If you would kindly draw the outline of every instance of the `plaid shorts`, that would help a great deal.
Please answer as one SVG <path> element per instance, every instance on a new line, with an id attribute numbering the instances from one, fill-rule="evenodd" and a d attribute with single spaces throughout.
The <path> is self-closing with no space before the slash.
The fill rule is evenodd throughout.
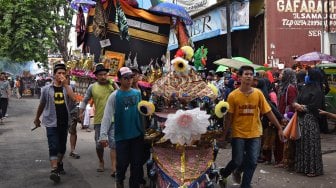
<path id="1" fill-rule="evenodd" d="M 95 124 L 94 127 L 95 132 L 95 136 L 96 148 L 99 149 L 103 148 L 99 141 L 100 135 L 101 124 Z M 111 128 L 115 125 L 113 124 L 109 130 L 108 132 L 108 136 L 109 148 L 114 149 L 115 149 L 116 145 L 115 147 L 114 129 Z"/>
<path id="2" fill-rule="evenodd" d="M 70 115 L 71 121 L 71 123 L 69 127 L 69 133 L 73 135 L 77 133 L 77 129 L 76 131 L 78 120 L 77 113 L 74 113 Z"/>

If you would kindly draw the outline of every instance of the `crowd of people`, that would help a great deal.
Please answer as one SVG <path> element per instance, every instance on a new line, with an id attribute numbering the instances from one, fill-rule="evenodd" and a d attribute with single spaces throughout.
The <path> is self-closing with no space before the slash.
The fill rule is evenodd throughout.
<path id="1" fill-rule="evenodd" d="M 48 84 L 52 81 L 51 77 L 41 77 L 37 76 L 39 75 L 26 77 L 21 75 L 22 76 L 13 76 L 6 72 L 1 72 L 0 75 L 0 124 L 4 124 L 4 120 L 8 117 L 7 109 L 9 104 L 10 98 L 13 96 L 17 98 L 17 99 L 21 99 L 25 94 L 26 96 L 25 90 L 29 91 L 29 95 L 34 98 L 34 94 L 37 94 L 37 97 L 40 98 L 40 92 L 42 87 Z"/>
<path id="2" fill-rule="evenodd" d="M 317 68 L 307 67 L 299 70 L 291 68 L 285 68 L 279 72 L 263 71 L 255 71 L 251 66 L 242 66 L 239 70 L 228 72 L 218 72 L 210 71 L 205 78 L 206 81 L 216 86 L 218 90 L 218 101 L 225 100 L 229 103 L 230 108 L 224 122 L 224 137 L 230 137 L 232 148 L 232 159 L 225 168 L 219 170 L 224 182 L 232 174 L 241 187 L 250 187 L 252 178 L 258 162 L 272 165 L 276 168 L 285 168 L 289 170 L 304 174 L 309 177 L 315 177 L 323 174 L 323 167 L 320 138 L 320 132 L 323 116 L 334 117 L 335 115 L 325 111 L 324 94 L 329 90 L 323 71 Z M 139 79 L 136 69 L 122 67 L 117 73 L 118 83 L 108 79 L 108 70 L 101 64 L 97 64 L 94 71 L 97 81 L 89 86 L 79 108 L 79 118 L 83 121 L 84 111 L 91 98 L 95 108 L 94 125 L 96 148 L 98 163 L 97 172 L 105 172 L 104 148 L 109 146 L 111 162 L 111 176 L 116 178 L 116 184 L 118 188 L 124 187 L 125 173 L 130 164 L 130 175 L 129 184 L 132 188 L 143 187 L 146 183 L 144 177 L 143 166 L 148 157 L 144 140 L 144 120 L 137 109 L 137 105 L 140 101 L 142 92 L 137 83 Z M 42 124 L 46 126 L 51 167 L 50 179 L 57 183 L 61 179 L 60 175 L 64 170 L 62 161 L 65 152 L 68 130 L 72 136 L 70 138 L 71 146 L 70 157 L 79 158 L 79 156 L 75 151 L 77 137 L 76 132 L 76 126 L 71 119 L 71 113 L 70 100 L 75 102 L 76 98 L 67 78 L 65 64 L 56 64 L 54 68 L 54 79 L 52 83 L 42 88 L 40 102 L 34 123 L 38 127 Z M 297 120 L 300 132 L 300 139 L 285 138 L 283 130 L 295 112 L 297 113 Z M 42 122 L 39 120 L 42 115 Z"/>
<path id="3" fill-rule="evenodd" d="M 235 73 L 225 77 L 222 81 L 218 81 L 218 74 L 215 75 L 215 79 L 212 81 L 224 95 L 230 105 L 230 109 L 224 125 L 231 130 L 232 159 L 226 167 L 220 170 L 224 179 L 233 173 L 234 180 L 241 184 L 241 187 L 250 187 L 251 179 L 258 162 L 272 165 L 276 168 L 282 168 L 304 174 L 309 177 L 315 177 L 323 174 L 323 165 L 321 149 L 320 132 L 327 129 L 325 114 L 329 117 L 334 117 L 333 114 L 325 111 L 325 99 L 324 95 L 330 90 L 323 71 L 317 68 L 307 66 L 301 69 L 295 66 L 292 68 L 286 68 L 280 71 L 279 74 L 262 71 L 257 71 L 255 74 L 252 67 L 238 70 L 238 79 L 236 79 Z M 282 132 L 295 112 L 297 113 L 297 123 L 300 134 L 300 138 L 285 138 Z M 259 102 L 260 98 L 252 98 L 255 92 L 250 87 L 259 89 L 267 103 Z M 232 91 L 232 85 L 228 84 L 230 80 L 234 83 L 240 85 L 239 88 Z M 261 116 L 261 130 L 258 122 L 253 122 Z M 273 112 L 276 118 L 275 120 L 268 112 Z M 254 109 L 256 105 L 258 110 L 257 115 Z M 212 75 L 207 77 L 208 81 Z M 265 106 L 270 106 L 266 110 Z M 257 104 L 252 103 L 256 100 Z"/>

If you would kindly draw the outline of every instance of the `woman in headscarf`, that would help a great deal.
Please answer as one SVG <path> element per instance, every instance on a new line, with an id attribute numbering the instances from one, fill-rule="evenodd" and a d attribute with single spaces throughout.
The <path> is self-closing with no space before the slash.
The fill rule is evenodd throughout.
<path id="1" fill-rule="evenodd" d="M 262 117 L 263 134 L 262 137 L 262 154 L 260 157 L 258 162 L 266 162 L 267 164 L 271 164 L 272 158 L 272 149 L 275 142 L 276 137 L 277 133 L 277 129 L 271 124 L 267 117 Z M 256 88 L 260 89 L 264 95 L 272 110 L 279 122 L 281 122 L 283 118 L 282 114 L 278 111 L 277 106 L 277 101 L 273 101 L 271 96 L 270 94 L 272 91 L 272 85 L 270 81 L 266 78 L 256 78 L 257 84 L 256 83 Z M 274 94 L 276 93 L 271 93 Z"/>
<path id="2" fill-rule="evenodd" d="M 298 113 L 298 123 L 301 133 L 301 138 L 297 141 L 296 145 L 295 164 L 295 168 L 296 172 L 303 173 L 310 177 L 314 177 L 323 174 L 323 168 L 321 148 L 320 133 L 318 121 L 319 113 L 318 109 L 321 109 L 323 105 L 322 97 L 324 96 L 319 81 L 321 76 L 318 70 L 314 68 L 308 70 L 308 73 L 305 79 L 305 84 L 302 88 L 297 98 L 297 102 L 293 105 Z"/>
<path id="3" fill-rule="evenodd" d="M 295 71 L 290 68 L 286 68 L 280 73 L 279 78 L 280 80 L 278 92 L 278 108 L 281 114 L 285 115 L 290 112 L 294 112 L 295 110 L 292 105 L 294 103 L 298 93 L 296 83 L 297 83 Z M 275 161 L 276 167 L 284 167 L 290 170 L 294 170 L 295 146 L 295 141 L 289 140 L 285 143 L 279 141 L 279 139 L 274 139 L 276 140 L 275 147 Z M 284 126 L 287 122 L 283 122 Z"/>
<path id="4" fill-rule="evenodd" d="M 296 72 L 297 84 L 297 88 L 300 93 L 301 88 L 306 84 L 304 82 L 306 74 L 307 74 L 305 70 L 303 70 L 299 71 L 297 74 Z"/>
<path id="5" fill-rule="evenodd" d="M 228 96 L 235 88 L 234 86 L 235 80 L 229 76 L 227 77 L 226 77 L 224 81 L 225 87 L 224 96 L 224 100 L 226 101 Z"/>

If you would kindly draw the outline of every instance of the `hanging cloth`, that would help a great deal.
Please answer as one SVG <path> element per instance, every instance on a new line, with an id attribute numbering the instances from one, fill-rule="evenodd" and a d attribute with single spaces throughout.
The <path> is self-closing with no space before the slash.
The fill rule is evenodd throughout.
<path id="1" fill-rule="evenodd" d="M 79 6 L 79 9 L 77 14 L 76 27 L 75 31 L 77 32 L 77 47 L 81 45 L 84 41 L 85 33 L 85 22 L 83 10 L 81 6 Z"/>
<path id="2" fill-rule="evenodd" d="M 129 35 L 128 28 L 127 19 L 123 10 L 121 7 L 120 2 L 119 0 L 116 0 L 116 10 L 115 23 L 116 23 L 118 27 L 120 32 L 120 36 L 122 40 L 127 39 L 125 40 L 129 40 L 130 36 Z"/>
<path id="3" fill-rule="evenodd" d="M 184 22 L 179 19 L 176 20 L 175 30 L 178 41 L 178 45 L 180 49 L 181 47 L 185 46 L 189 46 L 193 48 L 194 48 L 194 45 L 188 33 L 188 31 Z"/>
<path id="4" fill-rule="evenodd" d="M 101 2 L 102 1 L 97 1 L 95 8 L 95 14 L 93 20 L 93 32 L 95 36 L 101 39 L 106 37 L 107 30 L 107 26 L 108 20 L 107 16 L 105 12 L 104 6 Z"/>

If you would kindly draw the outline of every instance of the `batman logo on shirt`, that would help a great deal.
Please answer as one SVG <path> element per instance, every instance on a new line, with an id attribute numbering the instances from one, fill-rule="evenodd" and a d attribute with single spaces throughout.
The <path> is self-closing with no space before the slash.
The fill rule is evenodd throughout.
<path id="1" fill-rule="evenodd" d="M 64 100 L 64 96 L 62 92 L 55 92 L 54 97 L 55 104 L 59 105 L 60 104 L 64 104 L 65 103 Z"/>

